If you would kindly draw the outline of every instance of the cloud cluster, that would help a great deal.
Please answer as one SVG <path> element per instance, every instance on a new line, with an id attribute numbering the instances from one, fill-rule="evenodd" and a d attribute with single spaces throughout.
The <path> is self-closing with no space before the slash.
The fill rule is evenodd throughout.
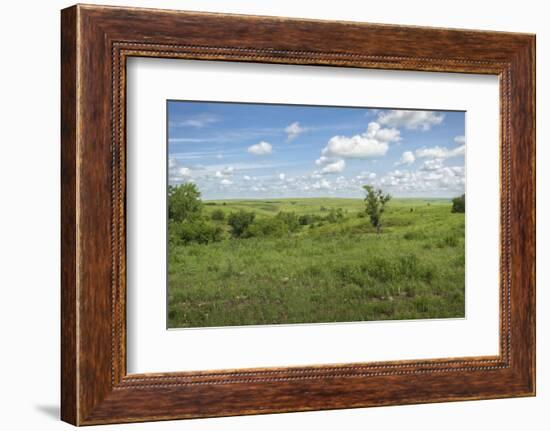
<path id="1" fill-rule="evenodd" d="M 415 161 L 415 157 L 413 152 L 411 151 L 404 151 L 402 155 L 400 160 L 395 164 L 400 165 L 410 165 L 414 163 Z"/>
<path id="2" fill-rule="evenodd" d="M 188 167 L 180 166 L 174 158 L 169 158 L 168 163 L 168 175 L 170 183 L 180 183 L 191 178 L 192 174 L 192 170 Z"/>
<path id="3" fill-rule="evenodd" d="M 371 122 L 365 132 L 359 135 L 355 135 L 350 137 L 344 136 L 335 136 L 330 139 L 327 145 L 322 151 L 322 156 L 327 160 L 330 158 L 350 158 L 363 159 L 382 156 L 386 154 L 390 143 L 400 141 L 401 139 L 399 130 L 392 128 L 383 128 L 376 122 Z"/>
<path id="4" fill-rule="evenodd" d="M 169 161 L 169 183 L 174 184 L 190 181 L 196 182 L 205 197 L 246 196 L 264 197 L 275 196 L 299 197 L 331 195 L 356 197 L 363 194 L 362 185 L 371 184 L 397 196 L 448 196 L 464 192 L 465 172 L 462 159 L 465 153 L 465 137 L 461 135 L 454 137 L 455 146 L 432 146 L 402 151 L 399 160 L 395 161 L 398 156 L 396 145 L 402 141 L 400 130 L 406 129 L 426 131 L 443 122 L 444 114 L 430 111 L 387 111 L 380 110 L 372 114 L 376 121 L 371 121 L 364 132 L 353 135 L 333 135 L 321 148 L 319 156 L 315 162 L 317 170 L 297 171 L 295 159 L 281 164 L 275 157 L 262 157 L 274 153 L 272 144 L 262 139 L 270 139 L 268 134 L 260 135 L 251 141 L 259 143 L 245 147 L 224 149 L 223 157 L 218 149 L 205 148 L 194 152 L 177 153 Z M 315 128 L 305 128 L 297 121 L 269 133 L 281 138 L 285 133 L 287 142 L 294 140 L 303 133 L 315 131 Z M 184 119 L 187 127 L 203 127 L 210 121 L 206 117 Z M 202 158 L 222 158 L 232 160 L 231 165 L 216 162 L 206 165 L 192 164 Z M 245 151 L 253 156 L 244 161 L 234 161 L 236 156 L 242 157 Z M 359 170 L 367 168 L 366 161 L 376 172 Z M 391 159 L 381 157 L 388 155 L 389 150 Z"/>
<path id="5" fill-rule="evenodd" d="M 465 181 L 465 171 L 463 166 L 455 166 L 449 167 L 441 165 L 431 170 L 425 170 L 421 169 L 409 171 L 407 170 L 397 170 L 391 171 L 376 179 L 370 182 L 375 186 L 382 188 L 390 193 L 400 196 L 446 196 L 463 193 Z"/>
<path id="6" fill-rule="evenodd" d="M 395 110 L 391 110 L 389 111 L 384 111 L 379 114 L 377 121 L 383 125 L 393 127 L 404 127 L 413 130 L 419 129 L 425 131 L 430 130 L 431 127 L 443 123 L 444 115 L 431 111 Z"/>
<path id="7" fill-rule="evenodd" d="M 232 166 L 228 166 L 221 169 L 222 170 L 217 170 L 215 173 L 215 177 L 218 178 L 228 177 L 233 175 L 234 171 L 234 167 Z"/>
<path id="8" fill-rule="evenodd" d="M 423 148 L 417 149 L 415 153 L 417 158 L 429 158 L 446 159 L 459 156 L 463 156 L 465 153 L 465 145 L 461 145 L 461 146 L 451 149 L 445 147 L 441 147 L 437 146 L 429 148 Z"/>
<path id="9" fill-rule="evenodd" d="M 356 176 L 355 179 L 359 181 L 369 180 L 373 180 L 376 179 L 377 175 L 376 173 L 372 172 L 365 171 Z"/>
<path id="10" fill-rule="evenodd" d="M 299 135 L 307 130 L 305 127 L 300 126 L 299 122 L 293 122 L 293 123 L 287 126 L 284 130 L 287 135 L 287 141 L 291 141 Z"/>
<path id="11" fill-rule="evenodd" d="M 330 174 L 341 173 L 344 169 L 346 165 L 344 160 L 340 159 L 332 163 L 327 164 L 321 169 L 320 173 L 323 174 Z"/>
<path id="12" fill-rule="evenodd" d="M 319 171 L 314 171 L 314 175 L 336 174 L 343 172 L 346 166 L 345 159 L 368 159 L 383 156 L 387 153 L 390 143 L 399 142 L 401 138 L 399 130 L 392 128 L 383 128 L 376 122 L 370 122 L 365 132 L 361 134 L 350 136 L 345 136 L 337 135 L 332 137 L 321 151 L 321 155 L 315 162 L 315 164 L 322 167 Z"/>

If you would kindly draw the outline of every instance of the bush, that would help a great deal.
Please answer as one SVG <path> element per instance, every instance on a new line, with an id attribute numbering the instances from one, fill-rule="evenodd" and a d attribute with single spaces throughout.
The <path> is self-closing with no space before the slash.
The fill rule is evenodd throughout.
<path id="1" fill-rule="evenodd" d="M 280 237 L 288 234 L 288 227 L 281 218 L 271 217 L 272 218 L 259 219 L 254 221 L 247 229 L 243 236 L 250 237 Z"/>
<path id="2" fill-rule="evenodd" d="M 224 221 L 225 219 L 225 215 L 224 211 L 220 209 L 215 209 L 211 214 L 211 219 L 215 221 Z"/>
<path id="3" fill-rule="evenodd" d="M 242 210 L 238 212 L 233 212 L 229 215 L 228 219 L 228 223 L 231 228 L 232 233 L 234 237 L 240 237 L 244 235 L 247 229 L 253 222 L 255 218 L 255 213 Z"/>
<path id="4" fill-rule="evenodd" d="M 344 213 L 342 209 L 342 208 L 335 209 L 333 207 L 325 218 L 325 220 L 331 223 L 335 223 L 340 222 L 344 219 Z"/>
<path id="5" fill-rule="evenodd" d="M 311 225 L 313 224 L 320 219 L 320 217 L 315 215 L 309 214 L 304 214 L 306 215 L 301 215 L 298 219 L 299 224 L 303 226 L 307 225 Z"/>
<path id="6" fill-rule="evenodd" d="M 206 244 L 213 242 L 217 242 L 223 240 L 223 230 L 220 226 L 215 226 L 203 220 L 195 220 L 191 221 L 183 221 L 179 222 L 175 221 L 170 221 L 169 232 L 169 242 L 173 245 L 177 245 L 193 243 Z"/>
<path id="7" fill-rule="evenodd" d="M 298 218 L 294 212 L 285 212 L 281 211 L 274 217 L 277 219 L 281 221 L 287 226 L 287 230 L 290 232 L 296 232 L 300 227 L 299 219 Z"/>
<path id="8" fill-rule="evenodd" d="M 454 198 L 452 201 L 452 205 L 451 212 L 454 213 L 465 213 L 465 194 L 464 194 L 459 197 Z"/>

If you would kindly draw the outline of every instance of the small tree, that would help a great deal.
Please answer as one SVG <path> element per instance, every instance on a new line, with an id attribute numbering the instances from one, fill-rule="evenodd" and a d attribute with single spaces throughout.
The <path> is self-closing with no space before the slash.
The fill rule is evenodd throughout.
<path id="1" fill-rule="evenodd" d="M 168 191 L 168 205 L 169 219 L 177 221 L 192 221 L 200 218 L 202 210 L 201 194 L 197 187 L 194 183 L 186 183 L 176 186 L 169 186 Z"/>
<path id="2" fill-rule="evenodd" d="M 228 219 L 228 223 L 231 228 L 233 236 L 240 237 L 244 235 L 247 229 L 252 223 L 255 217 L 255 213 L 242 210 L 238 212 L 233 212 L 229 215 Z"/>
<path id="3" fill-rule="evenodd" d="M 465 213 L 465 194 L 461 195 L 462 196 L 457 197 L 452 200 L 452 205 L 451 212 L 454 213 Z"/>
<path id="4" fill-rule="evenodd" d="M 369 216 L 371 224 L 375 227 L 378 234 L 381 232 L 382 225 L 381 222 L 381 217 L 385 209 L 385 205 L 392 197 L 388 194 L 384 194 L 381 189 L 376 189 L 370 185 L 363 186 L 367 194 L 365 198 L 366 209 L 365 210 L 366 214 Z"/>

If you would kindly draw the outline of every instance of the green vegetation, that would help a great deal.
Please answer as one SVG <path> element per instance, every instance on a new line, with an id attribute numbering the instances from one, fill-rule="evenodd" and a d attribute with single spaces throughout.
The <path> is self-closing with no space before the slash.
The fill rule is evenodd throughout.
<path id="1" fill-rule="evenodd" d="M 382 215 L 385 209 L 385 205 L 386 205 L 392 197 L 388 194 L 384 194 L 381 189 L 376 189 L 370 185 L 366 185 L 363 187 L 367 194 L 365 198 L 366 208 L 366 212 L 369 216 L 371 223 L 376 229 L 378 234 L 379 232 L 380 234 L 382 225 L 381 220 Z"/>
<path id="2" fill-rule="evenodd" d="M 232 200 L 200 202 L 200 194 L 186 187 L 185 193 L 171 189 L 169 204 L 169 254 L 168 258 L 169 296 L 169 327 L 192 327 L 404 319 L 464 317 L 464 214 L 451 212 L 451 200 L 393 199 L 384 203 L 383 230 L 379 233 L 368 212 L 366 203 L 361 199 L 318 198 L 302 199 Z"/>
<path id="3" fill-rule="evenodd" d="M 452 201 L 452 207 L 451 211 L 454 213 L 465 213 L 465 194 L 464 194 L 459 197 L 454 198 Z"/>

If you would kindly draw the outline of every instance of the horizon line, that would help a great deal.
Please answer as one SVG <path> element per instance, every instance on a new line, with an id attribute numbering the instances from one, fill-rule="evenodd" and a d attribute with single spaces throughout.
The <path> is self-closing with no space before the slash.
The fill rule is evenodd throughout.
<path id="1" fill-rule="evenodd" d="M 204 202 L 219 201 L 227 201 L 234 200 L 232 201 L 245 200 L 277 200 L 308 199 L 335 199 L 358 200 L 365 200 L 361 197 L 343 197 L 311 196 L 309 197 L 263 197 L 265 198 L 257 197 L 246 197 L 228 198 L 206 199 L 200 199 Z M 404 199 L 427 200 L 444 200 L 449 199 L 451 200 L 457 196 L 441 197 L 433 197 L 411 196 L 406 197 L 396 196 L 392 196 L 392 199 Z"/>

